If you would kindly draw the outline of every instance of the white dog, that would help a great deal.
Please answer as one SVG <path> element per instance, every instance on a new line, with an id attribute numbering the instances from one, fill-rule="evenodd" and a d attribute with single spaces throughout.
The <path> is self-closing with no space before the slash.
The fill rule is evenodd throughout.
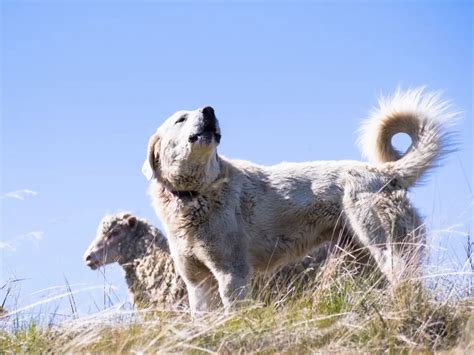
<path id="1" fill-rule="evenodd" d="M 364 152 L 376 160 L 376 165 L 355 161 L 319 161 L 303 163 L 285 163 L 268 167 L 260 166 L 246 161 L 230 160 L 218 155 L 217 147 L 221 139 L 221 132 L 213 108 L 207 107 L 193 111 L 179 111 L 166 120 L 149 140 L 148 155 L 142 170 L 148 179 L 152 179 L 149 192 L 156 212 L 164 224 L 169 240 L 170 250 L 176 266 L 187 286 L 191 308 L 194 312 L 206 311 L 208 303 L 208 279 L 211 275 L 217 280 L 222 301 L 227 306 L 245 295 L 247 283 L 252 272 L 265 270 L 302 258 L 314 247 L 344 235 L 369 250 L 380 269 L 393 284 L 405 273 L 416 253 L 413 244 L 421 242 L 420 220 L 407 199 L 407 190 L 447 151 L 449 134 L 445 130 L 445 123 L 456 115 L 448 111 L 449 105 L 433 93 L 423 93 L 422 88 L 403 93 L 397 92 L 390 100 L 382 99 L 378 108 L 364 126 L 361 140 Z M 413 143 L 404 155 L 395 150 L 390 142 L 393 135 L 402 132 L 408 134 Z"/>

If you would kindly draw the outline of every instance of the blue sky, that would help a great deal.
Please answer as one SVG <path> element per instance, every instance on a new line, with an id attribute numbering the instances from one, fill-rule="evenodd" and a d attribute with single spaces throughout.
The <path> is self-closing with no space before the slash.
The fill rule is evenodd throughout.
<path id="1" fill-rule="evenodd" d="M 171 3 L 157 2 L 40 2 L 2 1 L 1 138 L 1 213 L 0 228 L 1 282 L 13 276 L 22 278 L 19 305 L 42 298 L 32 292 L 55 286 L 64 286 L 66 277 L 74 289 L 103 284 L 103 275 L 85 268 L 81 256 L 94 236 L 97 225 L 104 213 L 128 209 L 160 226 L 146 195 L 147 182 L 140 173 L 148 138 L 163 120 L 177 110 L 213 105 L 220 120 L 223 134 L 220 152 L 227 156 L 268 164 L 286 161 L 362 159 L 356 144 L 356 130 L 380 93 L 391 93 L 399 86 L 403 88 L 425 85 L 432 89 L 442 89 L 465 115 L 459 126 L 460 149 L 429 177 L 426 184 L 413 189 L 412 198 L 433 231 L 452 227 L 453 232 L 441 233 L 450 259 L 462 258 L 463 233 L 472 232 L 472 6 L 470 2 L 294 2 L 290 3 L 208 2 Z M 94 311 L 93 302 L 101 303 L 101 290 L 77 295 L 81 312 Z M 125 285 L 119 267 L 110 267 L 105 271 L 108 282 L 117 285 L 119 297 L 126 299 Z"/>

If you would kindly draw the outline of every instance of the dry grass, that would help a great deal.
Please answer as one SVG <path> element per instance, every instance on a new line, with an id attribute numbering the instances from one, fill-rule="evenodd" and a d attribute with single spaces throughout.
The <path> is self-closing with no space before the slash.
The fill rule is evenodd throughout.
<path id="1" fill-rule="evenodd" d="M 447 275 L 436 275 L 428 287 L 417 280 L 406 281 L 395 290 L 385 287 L 383 281 L 376 272 L 357 274 L 349 264 L 340 257 L 332 257 L 315 279 L 310 280 L 303 274 L 300 278 L 289 280 L 272 280 L 282 285 L 281 290 L 269 292 L 270 287 L 263 287 L 235 311 L 227 314 L 220 310 L 209 313 L 197 320 L 192 320 L 187 311 L 152 310 L 140 312 L 125 311 L 119 305 L 89 316 L 76 318 L 58 325 L 38 326 L 31 320 L 25 324 L 14 323 L 15 315 L 3 316 L 3 329 L 0 328 L 0 353 L 37 352 L 53 351 L 58 352 L 147 352 L 232 353 L 236 352 L 279 353 L 334 351 L 404 351 L 461 350 L 474 349 L 474 300 L 469 279 Z M 72 312 L 76 315 L 73 296 L 69 294 Z"/>

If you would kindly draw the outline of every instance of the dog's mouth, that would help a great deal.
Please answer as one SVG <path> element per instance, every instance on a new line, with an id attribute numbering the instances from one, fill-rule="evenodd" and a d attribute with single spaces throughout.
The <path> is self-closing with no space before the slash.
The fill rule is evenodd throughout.
<path id="1" fill-rule="evenodd" d="M 214 122 L 210 122 L 204 125 L 200 131 L 194 134 L 190 135 L 188 141 L 193 144 L 199 144 L 208 145 L 212 143 L 214 139 L 216 143 L 220 143 L 221 135 L 216 126 Z"/>

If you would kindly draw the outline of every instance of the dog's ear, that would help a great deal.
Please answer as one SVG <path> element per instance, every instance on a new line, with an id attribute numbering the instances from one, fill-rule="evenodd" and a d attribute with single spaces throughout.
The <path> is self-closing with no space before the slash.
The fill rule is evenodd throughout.
<path id="1" fill-rule="evenodd" d="M 149 139 L 148 147 L 147 156 L 142 167 L 142 172 L 148 181 L 155 177 L 155 170 L 156 168 L 155 163 L 158 157 L 159 151 L 159 140 L 160 138 L 157 132 Z"/>

